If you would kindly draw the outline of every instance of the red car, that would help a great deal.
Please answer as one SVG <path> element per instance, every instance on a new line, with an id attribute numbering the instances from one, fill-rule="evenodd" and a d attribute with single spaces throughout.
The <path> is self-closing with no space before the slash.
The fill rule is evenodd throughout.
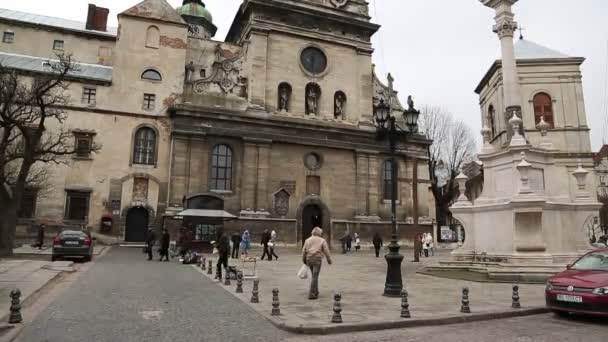
<path id="1" fill-rule="evenodd" d="M 603 316 L 608 317 L 608 249 L 602 249 L 585 254 L 574 263 L 568 266 L 568 269 L 548 279 L 545 292 L 546 303 L 547 307 L 556 313 L 562 315 L 566 315 L 569 313 L 578 313 Z"/>

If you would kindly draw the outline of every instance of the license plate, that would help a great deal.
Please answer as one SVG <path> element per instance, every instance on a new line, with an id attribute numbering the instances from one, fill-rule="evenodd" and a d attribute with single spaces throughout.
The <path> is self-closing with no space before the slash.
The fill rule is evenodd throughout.
<path id="1" fill-rule="evenodd" d="M 65 245 L 79 245 L 79 242 L 77 241 L 65 241 Z"/>
<path id="2" fill-rule="evenodd" d="M 582 303 L 583 301 L 582 297 L 580 296 L 566 295 L 558 294 L 557 296 L 557 300 L 560 301 L 578 303 Z"/>

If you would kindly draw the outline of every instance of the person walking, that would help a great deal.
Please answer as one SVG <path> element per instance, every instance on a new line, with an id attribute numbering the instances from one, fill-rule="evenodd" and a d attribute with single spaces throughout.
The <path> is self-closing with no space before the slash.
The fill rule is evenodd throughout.
<path id="1" fill-rule="evenodd" d="M 346 243 L 348 236 L 349 238 L 349 234 L 347 231 L 344 236 L 341 238 L 340 238 L 342 250 L 342 254 L 346 254 L 347 250 L 347 246 L 346 248 L 347 242 Z"/>
<path id="2" fill-rule="evenodd" d="M 149 261 L 153 259 L 153 248 L 156 242 L 156 236 L 152 228 L 149 228 L 146 235 L 146 248 L 148 256 Z"/>
<path id="3" fill-rule="evenodd" d="M 160 251 L 159 249 L 160 255 L 160 261 L 163 262 L 163 256 L 168 263 L 169 260 L 169 251 L 170 239 L 170 235 L 167 229 L 163 229 L 162 236 L 161 234 Z"/>
<path id="4" fill-rule="evenodd" d="M 353 239 L 349 232 L 346 237 L 346 248 L 347 254 L 350 254 L 351 252 Z"/>
<path id="5" fill-rule="evenodd" d="M 44 244 L 45 228 L 46 228 L 45 224 L 40 224 L 38 228 L 37 235 L 36 243 L 35 246 L 38 247 L 39 250 L 41 250 Z"/>
<path id="6" fill-rule="evenodd" d="M 230 254 L 230 241 L 227 235 L 223 230 L 223 228 L 219 228 L 217 232 L 217 238 L 216 247 L 218 251 L 218 260 L 216 266 L 217 270 L 215 279 L 217 279 L 221 281 L 222 277 L 222 266 L 227 273 L 228 271 L 228 261 Z"/>
<path id="7" fill-rule="evenodd" d="M 357 252 L 360 250 L 361 246 L 361 242 L 360 237 L 358 233 L 354 233 L 354 239 L 353 237 L 355 249 L 356 253 Z"/>
<path id="8" fill-rule="evenodd" d="M 250 248 L 251 239 L 250 234 L 248 230 L 245 230 L 243 234 L 242 234 L 240 246 L 242 251 L 242 255 L 247 256 Z"/>
<path id="9" fill-rule="evenodd" d="M 332 261 L 328 245 L 326 240 L 322 238 L 322 229 L 316 226 L 312 231 L 312 236 L 305 240 L 302 251 L 303 263 L 307 265 L 310 268 L 312 275 L 309 292 L 309 300 L 314 300 L 318 298 L 319 292 L 318 283 L 323 257 L 325 257 L 329 265 L 331 265 Z"/>
<path id="10" fill-rule="evenodd" d="M 241 234 L 237 233 L 239 232 L 235 232 L 231 235 L 232 247 L 233 245 L 232 252 L 232 257 L 233 259 L 237 259 L 239 256 L 239 250 L 242 238 L 241 239 Z"/>
<path id="11" fill-rule="evenodd" d="M 375 254 L 378 259 L 380 251 L 380 250 L 383 244 L 383 241 L 378 232 L 376 232 L 373 237 L 373 240 L 372 240 L 375 250 Z"/>
<path id="12" fill-rule="evenodd" d="M 428 259 L 429 255 L 430 243 L 432 242 L 432 238 L 429 233 L 424 233 L 423 242 L 423 248 L 425 257 L 427 257 Z"/>
<path id="13" fill-rule="evenodd" d="M 276 255 L 275 250 L 276 246 L 276 242 L 277 234 L 275 230 L 272 230 L 271 234 L 270 235 L 270 240 L 268 244 L 269 248 L 269 257 L 270 259 L 273 255 L 275 257 L 278 262 L 278 255 Z"/>
<path id="14" fill-rule="evenodd" d="M 268 243 L 270 242 L 271 236 L 270 231 L 269 233 L 268 229 L 264 229 L 263 234 L 262 232 L 261 246 L 262 244 L 264 250 L 261 259 L 262 261 L 266 255 L 268 256 L 268 260 L 271 261 L 272 260 L 272 256 L 270 255 L 268 247 Z"/>

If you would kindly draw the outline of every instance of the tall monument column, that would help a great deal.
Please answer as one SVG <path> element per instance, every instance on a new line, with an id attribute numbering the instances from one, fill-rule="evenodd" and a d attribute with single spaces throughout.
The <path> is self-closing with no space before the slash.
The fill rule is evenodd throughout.
<path id="1" fill-rule="evenodd" d="M 496 14 L 495 18 L 496 24 L 493 29 L 500 39 L 501 45 L 502 72 L 504 88 L 504 98 L 506 115 L 513 130 L 513 134 L 510 145 L 525 145 L 526 143 L 520 132 L 523 133 L 521 114 L 521 107 L 522 103 L 519 89 L 519 85 L 513 39 L 514 33 L 518 26 L 514 19 L 514 14 L 511 7 L 519 0 L 479 0 L 482 4 L 495 10 Z"/>

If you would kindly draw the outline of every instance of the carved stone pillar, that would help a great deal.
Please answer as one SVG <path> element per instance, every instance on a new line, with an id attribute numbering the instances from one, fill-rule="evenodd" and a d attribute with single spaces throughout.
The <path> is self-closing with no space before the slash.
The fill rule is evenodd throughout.
<path id="1" fill-rule="evenodd" d="M 243 145 L 244 146 L 242 174 L 241 210 L 244 211 L 251 212 L 255 210 L 256 206 L 256 197 L 257 175 L 257 171 L 258 167 L 257 163 L 258 157 L 258 149 L 255 143 L 246 141 Z"/>
<path id="2" fill-rule="evenodd" d="M 368 196 L 369 210 L 368 215 L 372 217 L 377 217 L 379 213 L 379 190 L 380 180 L 378 175 L 379 167 L 379 159 L 377 154 L 369 154 L 368 162 L 369 166 L 369 188 Z"/>
<path id="3" fill-rule="evenodd" d="M 256 211 L 262 213 L 269 213 L 269 198 L 268 187 L 270 163 L 270 159 L 271 145 L 268 143 L 258 145 L 257 177 L 257 181 L 256 196 L 257 200 L 256 207 Z"/>
<path id="4" fill-rule="evenodd" d="M 253 107 L 257 107 L 264 110 L 266 106 L 266 90 L 268 42 L 268 32 L 260 30 L 252 30 L 250 38 L 250 42 L 248 55 L 248 59 L 250 62 L 251 70 L 249 76 L 249 88 L 248 92 L 249 96 L 249 101 Z"/>
<path id="5" fill-rule="evenodd" d="M 369 160 L 368 155 L 364 152 L 360 151 L 356 151 L 356 190 L 356 195 L 357 209 L 356 216 L 362 218 L 366 218 L 369 214 L 369 205 L 368 201 L 369 185 Z"/>

